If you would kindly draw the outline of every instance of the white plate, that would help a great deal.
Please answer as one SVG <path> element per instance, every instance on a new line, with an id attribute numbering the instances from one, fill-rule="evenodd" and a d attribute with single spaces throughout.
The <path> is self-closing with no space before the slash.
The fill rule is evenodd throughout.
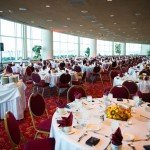
<path id="1" fill-rule="evenodd" d="M 87 124 L 87 127 L 86 125 L 87 130 L 97 131 L 100 130 L 100 125 L 96 124 Z"/>
<path id="2" fill-rule="evenodd" d="M 73 129 L 69 132 L 66 132 L 62 131 L 64 134 L 69 135 L 76 133 L 74 132 L 76 131 L 72 128 Z"/>
<path id="3" fill-rule="evenodd" d="M 123 136 L 123 140 L 127 141 L 131 141 L 135 139 L 135 136 L 132 134 L 128 133 L 124 133 Z"/>

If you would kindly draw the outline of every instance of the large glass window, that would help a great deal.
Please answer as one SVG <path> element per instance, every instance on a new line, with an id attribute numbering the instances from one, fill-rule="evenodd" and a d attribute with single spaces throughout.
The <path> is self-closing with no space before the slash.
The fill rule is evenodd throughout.
<path id="1" fill-rule="evenodd" d="M 92 40 L 93 39 L 80 37 L 80 56 L 85 56 L 85 52 L 87 48 L 90 48 L 91 49 L 93 42 L 92 44 Z"/>
<path id="2" fill-rule="evenodd" d="M 97 40 L 97 54 L 104 55 L 112 55 L 113 50 L 113 46 L 112 48 L 113 45 L 113 42 L 109 41 Z"/>
<path id="3" fill-rule="evenodd" d="M 41 33 L 41 29 L 29 26 L 24 26 L 26 29 L 27 27 L 27 36 L 25 31 L 24 33 L 23 31 L 23 24 L 17 23 L 10 21 L 2 19 L 0 19 L 0 42 L 4 43 L 4 52 L 2 52 L 3 61 L 8 61 L 15 60 L 19 59 L 23 57 L 23 50 L 26 50 L 26 49 L 23 48 L 23 40 L 26 40 L 27 37 L 27 53 L 27 57 L 31 57 L 35 54 L 32 53 L 32 50 L 33 46 L 37 45 L 41 45 L 42 43 Z"/>
<path id="4" fill-rule="evenodd" d="M 65 56 L 73 56 L 71 55 L 75 56 L 76 55 L 77 57 L 78 53 L 78 37 L 76 36 L 74 36 L 66 34 L 55 32 L 53 32 L 53 50 L 54 50 L 53 52 L 54 56 L 60 56 L 58 57 Z"/>
<path id="5" fill-rule="evenodd" d="M 126 43 L 126 55 L 132 55 L 130 54 L 135 55 L 140 55 L 141 53 L 141 44 L 140 44 Z"/>

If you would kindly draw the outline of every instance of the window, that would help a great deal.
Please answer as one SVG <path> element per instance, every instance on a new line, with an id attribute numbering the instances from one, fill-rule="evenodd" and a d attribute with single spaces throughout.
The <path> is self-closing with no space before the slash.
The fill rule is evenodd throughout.
<path id="1" fill-rule="evenodd" d="M 65 56 L 78 55 L 78 37 L 76 36 L 74 36 L 66 34 L 55 32 L 53 32 L 53 44 L 54 56 Z"/>
<path id="2" fill-rule="evenodd" d="M 141 44 L 140 44 L 126 43 L 126 55 L 132 55 L 130 54 L 135 55 L 140 55 L 141 51 Z"/>
<path id="3" fill-rule="evenodd" d="M 97 40 L 97 54 L 104 55 L 112 55 L 112 47 L 113 49 L 112 45 L 113 47 L 113 42 L 109 41 Z"/>
<path id="4" fill-rule="evenodd" d="M 85 56 L 85 52 L 88 47 L 91 49 L 93 42 L 92 44 L 92 39 L 88 38 L 87 38 L 80 37 L 80 56 Z M 90 51 L 90 53 L 91 53 L 91 52 Z"/>

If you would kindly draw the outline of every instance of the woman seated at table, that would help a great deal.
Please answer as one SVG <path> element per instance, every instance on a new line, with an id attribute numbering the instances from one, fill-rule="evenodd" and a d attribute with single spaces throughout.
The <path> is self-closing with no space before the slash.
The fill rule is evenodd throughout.
<path id="1" fill-rule="evenodd" d="M 13 71 L 10 65 L 7 65 L 5 69 L 4 70 L 4 74 L 12 74 L 13 72 Z"/>

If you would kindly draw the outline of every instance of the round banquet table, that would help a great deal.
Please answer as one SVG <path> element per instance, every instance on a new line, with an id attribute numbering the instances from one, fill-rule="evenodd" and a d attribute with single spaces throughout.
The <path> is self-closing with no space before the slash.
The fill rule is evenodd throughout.
<path id="1" fill-rule="evenodd" d="M 66 72 L 53 73 L 49 74 L 48 72 L 39 72 L 39 74 L 42 80 L 45 80 L 46 83 L 49 83 L 50 87 L 52 87 L 56 86 L 59 81 L 60 76 L 64 73 Z M 71 80 L 78 80 L 78 78 L 76 72 L 71 71 L 69 74 L 71 75 Z"/>
<path id="2" fill-rule="evenodd" d="M 23 119 L 24 117 L 24 111 L 26 107 L 26 103 L 25 92 L 26 87 L 24 83 L 21 81 L 17 82 L 19 83 L 9 83 L 4 85 L 0 85 L 0 119 L 3 119 L 5 115 L 5 114 L 7 111 L 11 111 L 13 113 L 17 120 Z"/>
<path id="3" fill-rule="evenodd" d="M 91 102 L 87 102 L 87 100 L 86 99 L 82 100 L 82 108 L 80 111 L 76 111 L 76 106 L 78 106 L 76 102 L 73 102 L 69 104 L 70 108 L 71 109 L 65 108 L 66 112 L 66 114 L 62 115 L 56 110 L 56 111 L 53 116 L 52 123 L 50 131 L 50 137 L 54 137 L 56 141 L 55 150 L 102 150 L 106 148 L 108 144 L 110 150 L 110 144 L 109 146 L 112 129 L 111 125 L 114 121 L 113 119 L 109 119 L 105 117 L 104 121 L 100 121 L 100 115 L 105 113 L 104 112 L 104 103 L 102 98 L 95 98 Z M 148 134 L 148 123 L 150 120 L 149 111 L 145 110 L 147 103 L 145 103 L 138 107 L 133 107 L 132 117 L 129 120 L 131 121 L 118 121 L 120 125 L 121 131 L 124 138 L 122 142 L 124 144 L 122 145 L 124 150 L 132 150 L 132 149 L 129 145 L 128 147 L 128 143 L 132 143 L 131 142 L 129 137 L 131 136 L 136 140 L 145 139 L 147 134 Z M 69 133 L 64 133 L 60 127 L 58 127 L 57 120 L 59 120 L 62 116 L 66 116 L 67 117 L 72 110 L 73 114 L 73 124 L 72 131 Z M 137 141 L 133 142 L 133 144 L 137 150 L 142 150 L 143 148 L 144 150 L 143 145 L 147 145 L 150 143 L 150 139 L 147 141 Z M 100 141 L 96 146 L 92 146 L 92 147 L 85 144 L 85 142 L 92 136 L 100 139 Z M 112 99 L 110 103 L 119 103 L 124 105 L 133 106 L 135 105 L 134 101 L 125 99 L 121 102 L 117 101 L 116 99 Z M 79 123 L 83 122 L 87 125 L 80 127 L 77 122 L 83 117 L 84 119 Z M 80 142 L 78 142 L 78 139 L 87 131 L 87 135 L 82 138 Z M 81 117 L 78 116 L 83 116 Z"/>
<path id="4" fill-rule="evenodd" d="M 123 77 L 122 78 L 118 76 L 114 78 L 113 82 L 113 86 L 120 85 L 122 85 L 124 81 L 129 80 L 135 81 L 137 84 L 139 91 L 141 91 L 143 93 L 150 93 L 150 80 L 144 81 L 146 80 L 140 80 L 137 78 L 133 76 Z"/>

